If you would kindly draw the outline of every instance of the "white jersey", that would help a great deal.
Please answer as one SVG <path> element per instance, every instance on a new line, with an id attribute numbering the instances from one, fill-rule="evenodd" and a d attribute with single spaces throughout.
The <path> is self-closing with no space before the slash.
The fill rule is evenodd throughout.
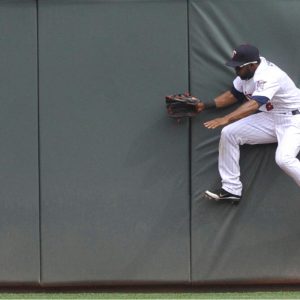
<path id="1" fill-rule="evenodd" d="M 292 111 L 296 109 L 300 109 L 300 90 L 296 86 L 292 79 L 282 70 L 274 64 L 261 57 L 261 62 L 251 79 L 247 80 L 243 80 L 239 77 L 236 77 L 233 83 L 235 89 L 247 96 L 260 97 L 266 97 L 271 101 L 269 101 L 274 108 L 268 112 L 281 113 Z M 267 111 L 265 103 L 259 107 L 261 111 Z"/>

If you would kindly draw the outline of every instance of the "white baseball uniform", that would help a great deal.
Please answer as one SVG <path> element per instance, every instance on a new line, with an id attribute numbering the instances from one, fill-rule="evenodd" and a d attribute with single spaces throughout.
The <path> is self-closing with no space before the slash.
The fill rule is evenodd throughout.
<path id="1" fill-rule="evenodd" d="M 219 170 L 222 181 L 222 188 L 231 193 L 237 195 L 242 195 L 242 184 L 240 180 L 240 168 L 239 164 L 240 152 L 239 146 L 245 144 L 262 144 L 278 142 L 275 159 L 277 164 L 289 175 L 294 179 L 296 183 L 300 186 L 300 162 L 296 157 L 300 150 L 300 91 L 288 75 L 278 67 L 272 63 L 268 62 L 265 58 L 261 57 L 261 62 L 251 79 L 247 80 L 242 80 L 237 76 L 233 82 L 234 89 L 239 93 L 242 93 L 262 104 L 259 109 L 261 112 L 251 115 L 226 126 L 222 130 L 219 147 Z M 272 105 L 271 111 L 266 109 Z"/>

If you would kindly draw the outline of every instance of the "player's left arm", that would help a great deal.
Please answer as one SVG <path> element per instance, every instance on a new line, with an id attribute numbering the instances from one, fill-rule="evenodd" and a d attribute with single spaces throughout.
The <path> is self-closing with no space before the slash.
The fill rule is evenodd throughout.
<path id="1" fill-rule="evenodd" d="M 243 118 L 252 114 L 257 111 L 260 106 L 260 103 L 253 99 L 249 98 L 249 101 L 246 102 L 229 114 L 225 115 L 225 116 L 208 121 L 204 123 L 204 126 L 209 129 L 214 129 L 221 126 L 224 126 L 230 123 Z"/>

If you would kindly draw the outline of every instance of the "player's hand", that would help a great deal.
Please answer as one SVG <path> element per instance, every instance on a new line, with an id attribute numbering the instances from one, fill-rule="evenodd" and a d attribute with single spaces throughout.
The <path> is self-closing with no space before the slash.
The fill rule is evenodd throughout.
<path id="1" fill-rule="evenodd" d="M 205 121 L 204 126 L 209 129 L 214 129 L 218 127 L 227 125 L 229 122 L 227 118 L 225 117 L 220 117 L 222 118 L 217 118 L 206 122 Z"/>

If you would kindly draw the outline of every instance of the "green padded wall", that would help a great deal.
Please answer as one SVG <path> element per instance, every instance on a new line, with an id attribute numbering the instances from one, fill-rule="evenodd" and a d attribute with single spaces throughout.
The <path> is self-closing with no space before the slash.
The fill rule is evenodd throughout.
<path id="1" fill-rule="evenodd" d="M 300 71 L 297 51 L 300 46 L 298 25 L 300 2 L 291 0 L 135 0 L 0 0 L 1 100 L 0 194 L 1 204 L 0 216 L 1 234 L 0 285 L 27 285 L 54 286 L 63 285 L 176 284 L 199 285 L 217 283 L 298 283 L 300 278 L 299 187 L 279 169 L 274 160 L 276 145 L 243 146 L 241 150 L 241 165 L 244 195 L 241 205 L 234 207 L 226 204 L 210 202 L 201 196 L 206 189 L 218 187 L 220 179 L 217 168 L 218 145 L 220 130 L 205 130 L 203 122 L 230 111 L 207 111 L 190 121 L 177 122 L 166 117 L 164 95 L 190 90 L 207 101 L 230 87 L 234 73 L 223 65 L 236 45 L 247 42 L 257 45 L 263 55 L 287 71 L 300 87 Z"/>
<path id="2" fill-rule="evenodd" d="M 165 94 L 188 89 L 187 2 L 166 0 L 159 1 L 39 0 L 40 95 L 42 240 L 42 281 L 43 285 L 99 283 L 187 282 L 190 278 L 189 184 L 188 179 L 188 122 L 179 125 L 166 117 L 163 100 Z"/>
<path id="3" fill-rule="evenodd" d="M 238 207 L 208 201 L 200 195 L 207 189 L 219 187 L 220 181 L 217 168 L 218 146 L 220 130 L 208 130 L 204 128 L 203 122 L 226 113 L 226 111 L 206 111 L 193 120 L 192 147 L 192 187 L 193 193 L 192 208 L 192 281 L 197 284 L 221 282 L 234 283 L 258 283 L 299 282 L 300 274 L 300 259 L 299 255 L 300 241 L 300 220 L 298 214 L 300 207 L 300 188 L 275 164 L 275 153 L 276 145 L 243 146 L 241 150 L 241 170 L 244 187 L 244 195 L 241 203 Z M 299 86 L 300 77 L 299 58 L 297 51 L 300 47 L 299 22 L 300 1 L 279 0 L 275 1 L 199 0 L 190 0 L 191 73 L 191 85 L 193 93 L 205 99 L 210 99 L 231 87 L 234 74 L 232 70 L 224 66 L 225 61 L 229 59 L 235 46 L 247 42 L 257 45 L 261 49 L 261 54 L 287 71 Z"/>
<path id="4" fill-rule="evenodd" d="M 14 0 L 8 1 L 0 0 L 0 46 L 1 52 L 0 61 L 1 69 L 0 88 L 1 92 L 0 125 L 0 137 L 1 141 L 0 152 L 0 264 L 0 284 L 38 284 L 40 275 L 39 259 L 39 197 L 38 174 L 38 116 L 37 111 L 38 107 L 37 94 L 37 56 L 36 13 L 36 2 L 31 0 Z"/>

